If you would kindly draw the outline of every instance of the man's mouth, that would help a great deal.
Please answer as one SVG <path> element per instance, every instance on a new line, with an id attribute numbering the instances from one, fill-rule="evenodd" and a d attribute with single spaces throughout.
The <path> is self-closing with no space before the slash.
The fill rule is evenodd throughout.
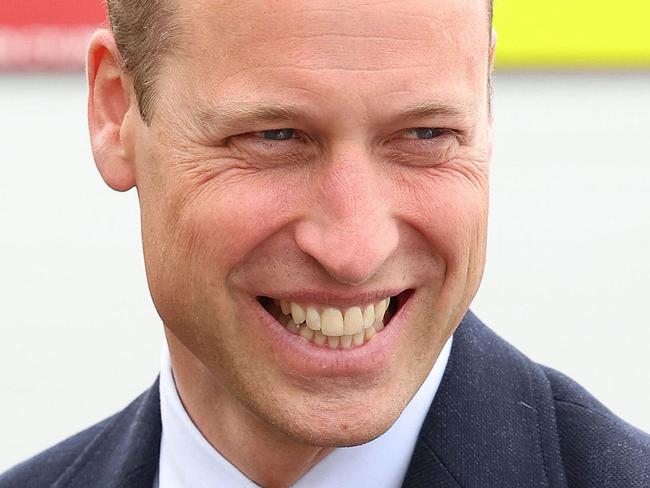
<path id="1" fill-rule="evenodd" d="M 407 290 L 393 297 L 389 296 L 371 303 L 361 304 L 349 307 L 340 308 L 330 305 L 322 305 L 310 303 L 300 303 L 278 298 L 258 297 L 258 301 L 272 317 L 289 331 L 318 346 L 333 349 L 347 349 L 360 347 L 381 333 L 385 327 L 389 326 L 392 319 L 412 295 L 413 290 Z"/>

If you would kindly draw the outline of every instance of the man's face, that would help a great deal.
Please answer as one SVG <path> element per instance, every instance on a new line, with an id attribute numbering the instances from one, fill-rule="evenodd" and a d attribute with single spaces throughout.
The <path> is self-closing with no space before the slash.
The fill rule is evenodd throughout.
<path id="1" fill-rule="evenodd" d="M 326 0 L 312 2 L 244 0 L 230 2 L 182 1 L 182 53 L 167 59 L 159 83 L 152 126 L 136 125 L 136 176 L 142 211 L 143 235 L 148 277 L 154 300 L 167 329 L 195 357 L 222 393 L 273 429 L 317 446 L 353 445 L 371 440 L 391 426 L 424 380 L 444 344 L 464 314 L 477 289 L 483 270 L 488 200 L 489 126 L 488 101 L 488 22 L 485 2 L 472 0 L 373 2 Z M 281 301 L 294 304 L 297 319 L 309 310 L 310 324 L 296 328 L 282 310 Z M 382 325 L 372 320 L 387 297 L 392 297 Z"/>

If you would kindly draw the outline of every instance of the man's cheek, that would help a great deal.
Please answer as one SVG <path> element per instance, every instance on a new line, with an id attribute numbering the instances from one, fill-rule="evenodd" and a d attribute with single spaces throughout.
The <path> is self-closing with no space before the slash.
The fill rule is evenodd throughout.
<path id="1" fill-rule="evenodd" d="M 177 214 L 171 218 L 169 224 L 170 246 L 178 250 L 180 254 L 190 260 L 189 266 L 206 266 L 214 272 L 218 270 L 225 272 L 243 261 L 248 253 L 271 235 L 286 222 L 285 215 L 278 204 L 279 196 L 272 192 L 268 192 L 255 187 L 245 186 L 223 192 L 205 192 L 198 198 L 187 200 Z"/>
<path id="2" fill-rule="evenodd" d="M 469 198 L 464 199 L 462 195 L 454 195 L 453 197 L 445 198 L 428 213 L 425 220 L 420 222 L 419 226 L 429 242 L 432 251 L 440 256 L 445 264 L 448 274 L 465 269 L 471 256 L 475 252 L 481 236 L 485 231 L 485 223 L 486 216 L 479 203 Z"/>

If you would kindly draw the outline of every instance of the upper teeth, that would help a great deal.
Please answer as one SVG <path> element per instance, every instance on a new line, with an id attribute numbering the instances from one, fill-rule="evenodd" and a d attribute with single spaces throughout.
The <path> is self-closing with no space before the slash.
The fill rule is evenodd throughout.
<path id="1" fill-rule="evenodd" d="M 306 322 L 307 327 L 314 331 L 319 331 L 326 336 L 352 336 L 370 328 L 377 323 L 382 322 L 390 301 L 390 296 L 376 303 L 363 306 L 355 306 L 344 309 L 333 307 L 321 308 L 315 305 L 301 305 L 294 302 L 280 301 L 280 306 L 284 315 L 291 315 L 294 323 L 298 326 Z"/>

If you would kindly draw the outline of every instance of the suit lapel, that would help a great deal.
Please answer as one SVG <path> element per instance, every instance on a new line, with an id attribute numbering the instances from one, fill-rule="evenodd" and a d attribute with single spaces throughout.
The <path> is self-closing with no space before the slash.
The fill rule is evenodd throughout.
<path id="1" fill-rule="evenodd" d="M 124 488 L 151 488 L 158 468 L 161 428 L 158 379 L 153 386 L 125 409 L 108 420 L 105 427 L 57 481 L 54 487 L 77 488 L 87 488 L 93 486 Z"/>
<path id="2" fill-rule="evenodd" d="M 402 488 L 457 488 L 461 486 L 454 477 L 442 463 L 436 454 L 422 438 L 421 436 L 417 443 Z"/>
<path id="3" fill-rule="evenodd" d="M 409 488 L 485 488 L 546 487 L 563 488 L 567 486 L 560 457 L 551 389 L 541 369 L 483 325 L 472 313 L 468 312 L 455 334 L 451 355 L 442 382 L 423 425 L 403 486 Z M 157 380 L 154 385 L 124 410 L 107 421 L 105 426 L 76 460 L 55 483 L 55 487 L 78 488 L 93 486 L 124 488 L 152 488 L 158 466 L 161 431 L 159 389 Z"/>
<path id="4" fill-rule="evenodd" d="M 567 487 L 560 457 L 552 395 L 548 381 L 541 369 L 483 325 L 472 313 L 468 313 L 455 333 L 450 359 L 441 384 L 423 425 L 403 486 L 413 488 L 434 486 L 472 488 L 497 487 L 501 488 L 530 487 Z"/>

